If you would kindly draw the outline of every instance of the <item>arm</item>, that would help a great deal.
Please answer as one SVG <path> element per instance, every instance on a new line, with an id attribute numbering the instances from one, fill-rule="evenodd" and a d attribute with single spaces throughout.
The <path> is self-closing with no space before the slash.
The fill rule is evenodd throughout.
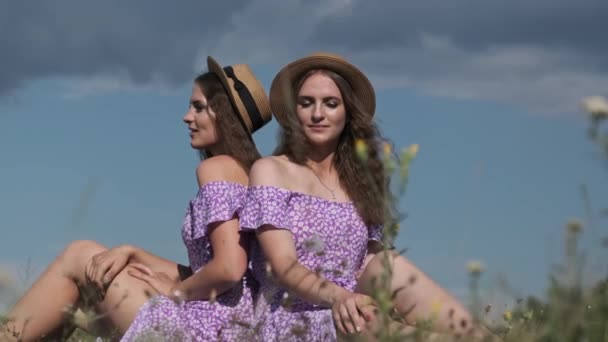
<path id="1" fill-rule="evenodd" d="M 299 263 L 297 258 L 294 240 L 292 235 L 289 231 L 281 229 L 277 229 L 269 225 L 260 228 L 257 236 L 263 251 L 267 258 L 276 279 L 280 285 L 288 289 L 297 296 L 313 303 L 328 307 L 331 307 L 339 298 L 349 294 L 347 290 L 334 283 L 327 280 Z"/>
<path id="2" fill-rule="evenodd" d="M 199 271 L 174 288 L 180 291 L 185 296 L 185 300 L 196 300 L 207 299 L 225 292 L 229 290 L 241 280 L 247 268 L 247 254 L 245 242 L 239 231 L 239 222 L 236 218 L 228 221 L 211 223 L 208 228 L 210 241 L 213 252 L 213 259 Z M 209 182 L 225 180 L 246 185 L 248 181 L 247 175 L 240 165 L 232 158 L 228 156 L 219 156 L 202 161 L 196 171 L 197 179 L 200 188 Z"/>
<path id="3" fill-rule="evenodd" d="M 245 244 L 239 232 L 238 218 L 232 220 L 210 225 L 210 239 L 214 254 L 214 258 L 199 271 L 177 285 L 174 289 L 179 291 L 184 295 L 183 299 L 187 301 L 196 300 L 206 300 L 229 290 L 241 280 L 247 268 L 247 254 Z"/>
<path id="4" fill-rule="evenodd" d="M 136 265 L 137 271 L 132 274 L 149 282 L 160 293 L 176 299 L 189 301 L 210 299 L 229 290 L 241 280 L 247 268 L 247 254 L 244 240 L 240 233 L 238 218 L 234 217 L 226 221 L 214 222 L 205 227 L 213 252 L 213 259 L 197 272 L 179 283 L 178 279 L 172 282 L 149 268 Z M 235 160 L 226 156 L 219 156 L 202 161 L 197 170 L 197 180 L 201 187 L 213 181 L 228 181 L 243 184 L 247 183 L 247 176 L 245 172 Z"/>

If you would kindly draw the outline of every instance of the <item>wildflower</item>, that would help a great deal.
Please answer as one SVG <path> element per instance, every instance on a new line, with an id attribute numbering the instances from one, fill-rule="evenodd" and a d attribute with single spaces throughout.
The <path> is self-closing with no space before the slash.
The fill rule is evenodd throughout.
<path id="1" fill-rule="evenodd" d="M 400 169 L 400 177 L 402 183 L 406 181 L 408 177 L 409 170 L 409 166 L 411 162 L 416 156 L 418 152 L 419 148 L 419 144 L 413 144 L 401 150 L 400 161 L 401 162 Z"/>
<path id="2" fill-rule="evenodd" d="M 503 319 L 508 322 L 512 320 L 512 315 L 511 311 L 507 310 L 503 313 Z"/>
<path id="3" fill-rule="evenodd" d="M 361 161 L 366 162 L 368 157 L 368 147 L 364 140 L 358 138 L 355 142 L 355 151 L 357 156 Z"/>
<path id="4" fill-rule="evenodd" d="M 323 240 L 317 235 L 315 234 L 309 239 L 304 242 L 304 244 L 305 248 L 313 252 L 318 255 L 322 253 L 324 253 L 323 252 L 325 248 L 325 244 Z"/>
<path id="5" fill-rule="evenodd" d="M 470 274 L 474 276 L 480 275 L 484 270 L 484 266 L 483 265 L 480 261 L 472 260 L 467 263 L 467 268 Z"/>
<path id="6" fill-rule="evenodd" d="M 593 118 L 600 119 L 604 119 L 608 118 L 608 99 L 602 96 L 591 96 L 583 99 L 582 101 L 582 105 L 585 110 L 590 113 Z"/>
<path id="7" fill-rule="evenodd" d="M 567 230 L 568 232 L 573 234 L 577 234 L 581 232 L 583 228 L 583 224 L 581 220 L 574 218 L 575 219 L 570 219 L 566 225 Z"/>
<path id="8" fill-rule="evenodd" d="M 385 157 L 390 157 L 390 156 L 392 152 L 392 147 L 390 143 L 386 142 L 384 142 L 383 145 L 383 149 Z"/>
<path id="9" fill-rule="evenodd" d="M 86 310 L 78 309 L 72 313 L 72 321 L 74 325 L 82 328 L 86 328 L 91 327 L 98 318 L 96 314 L 93 310 Z M 64 309 L 66 312 L 71 313 L 73 308 L 68 307 Z"/>
<path id="10" fill-rule="evenodd" d="M 411 158 L 411 159 L 415 158 L 417 154 L 419 149 L 419 145 L 417 144 L 413 144 L 409 146 L 408 146 L 405 151 Z"/>
<path id="11" fill-rule="evenodd" d="M 12 286 L 13 284 L 13 279 L 9 273 L 9 272 L 1 268 L 0 269 L 0 289 L 4 288 L 8 288 Z"/>

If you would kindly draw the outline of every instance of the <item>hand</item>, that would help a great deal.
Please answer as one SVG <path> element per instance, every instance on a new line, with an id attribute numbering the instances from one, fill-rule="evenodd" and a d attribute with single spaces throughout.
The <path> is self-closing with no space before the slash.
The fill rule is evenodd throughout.
<path id="1" fill-rule="evenodd" d="M 87 263 L 85 266 L 85 276 L 89 283 L 91 283 L 98 287 L 99 290 L 105 290 L 120 271 L 122 271 L 129 261 L 132 256 L 132 248 L 129 246 L 119 246 L 94 255 Z"/>
<path id="2" fill-rule="evenodd" d="M 128 266 L 132 267 L 126 272 L 130 275 L 147 283 L 160 294 L 173 300 L 179 303 L 184 301 L 185 299 L 182 293 L 175 288 L 180 283 L 163 272 L 155 272 L 143 264 L 137 263 L 133 263 Z"/>
<path id="3" fill-rule="evenodd" d="M 374 317 L 374 310 L 376 306 L 374 300 L 370 297 L 362 294 L 345 291 L 345 293 L 336 300 L 332 306 L 332 315 L 336 326 L 341 333 L 346 335 L 349 334 L 362 332 L 365 326 L 365 321 L 371 321 Z"/>

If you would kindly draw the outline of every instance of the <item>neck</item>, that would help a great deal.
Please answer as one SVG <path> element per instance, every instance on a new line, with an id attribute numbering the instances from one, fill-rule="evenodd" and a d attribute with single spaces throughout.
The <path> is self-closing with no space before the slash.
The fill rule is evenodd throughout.
<path id="1" fill-rule="evenodd" d="M 220 144 L 215 144 L 211 146 L 210 146 L 204 149 L 208 152 L 212 154 L 210 155 L 216 156 L 222 154 L 222 152 L 218 145 Z"/>
<path id="2" fill-rule="evenodd" d="M 333 146 L 330 148 L 320 148 L 316 147 L 309 153 L 307 162 L 308 166 L 312 168 L 319 174 L 328 174 L 332 171 L 335 153 L 335 147 Z"/>

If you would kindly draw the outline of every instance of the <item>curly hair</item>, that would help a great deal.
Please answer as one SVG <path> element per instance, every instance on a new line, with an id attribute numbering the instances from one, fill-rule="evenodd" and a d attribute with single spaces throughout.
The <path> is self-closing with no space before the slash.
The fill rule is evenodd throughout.
<path id="1" fill-rule="evenodd" d="M 355 95 L 349 83 L 340 75 L 332 71 L 324 69 L 315 69 L 309 71 L 291 85 L 291 89 L 287 90 L 286 107 L 289 113 L 285 113 L 279 136 L 279 144 L 273 154 L 278 155 L 286 155 L 292 162 L 302 165 L 306 165 L 307 156 L 311 148 L 296 114 L 296 97 L 306 79 L 314 74 L 320 73 L 326 75 L 333 80 L 338 87 L 344 100 L 347 118 L 344 129 L 341 133 L 333 161 L 333 165 L 338 173 L 339 181 L 355 205 L 359 214 L 366 224 L 384 224 L 389 204 L 388 199 L 390 195 L 389 182 L 380 153 L 380 144 L 383 140 L 377 127 L 372 119 L 373 113 L 366 113 L 360 101 Z M 367 147 L 367 158 L 358 157 L 355 150 L 355 143 L 358 139 L 363 141 Z"/>
<path id="2" fill-rule="evenodd" d="M 219 154 L 229 155 L 235 158 L 248 173 L 255 161 L 261 157 L 250 134 L 248 132 L 242 118 L 234 107 L 226 91 L 219 78 L 214 73 L 206 72 L 196 77 L 194 81 L 199 87 L 207 99 L 209 107 L 216 113 L 214 120 L 219 140 L 218 145 Z M 201 160 L 212 156 L 211 152 L 206 150 L 200 150 Z"/>

